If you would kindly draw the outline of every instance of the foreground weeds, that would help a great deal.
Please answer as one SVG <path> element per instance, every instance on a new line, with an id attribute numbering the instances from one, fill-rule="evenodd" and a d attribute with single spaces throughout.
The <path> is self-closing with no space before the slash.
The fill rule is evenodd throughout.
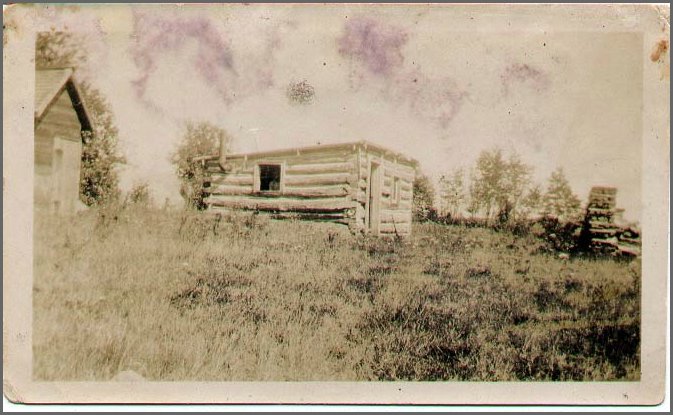
<path id="1" fill-rule="evenodd" d="M 34 296 L 34 377 L 41 380 L 108 380 L 122 370 L 132 370 L 151 380 L 606 380 L 639 378 L 640 334 L 640 263 L 593 259 L 563 259 L 540 253 L 541 241 L 534 237 L 461 226 L 415 225 L 413 238 L 389 239 L 351 235 L 346 228 L 334 224 L 269 220 L 266 216 L 242 213 L 222 216 L 135 208 L 97 210 L 59 221 L 51 217 L 36 217 Z"/>

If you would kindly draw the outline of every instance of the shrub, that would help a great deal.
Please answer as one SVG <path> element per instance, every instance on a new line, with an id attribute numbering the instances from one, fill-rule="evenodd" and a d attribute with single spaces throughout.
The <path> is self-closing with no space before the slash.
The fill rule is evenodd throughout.
<path id="1" fill-rule="evenodd" d="M 226 147 L 230 140 L 226 131 L 207 122 L 187 122 L 182 140 L 172 155 L 171 160 L 175 167 L 177 176 L 181 182 L 180 192 L 185 201 L 186 207 L 190 209 L 202 210 L 206 208 L 204 199 L 206 195 L 204 187 L 206 176 L 206 169 L 202 162 L 194 161 L 195 157 L 215 155 L 219 152 L 220 144 L 223 140 Z"/>
<path id="2" fill-rule="evenodd" d="M 153 201 L 151 195 L 149 186 L 146 182 L 142 182 L 134 185 L 127 195 L 126 198 L 125 204 L 129 204 L 142 207 L 149 208 L 153 206 Z"/>
<path id="3" fill-rule="evenodd" d="M 533 225 L 533 231 L 538 235 L 546 242 L 548 251 L 575 252 L 578 250 L 581 225 L 574 222 L 561 223 L 556 217 L 550 216 L 545 216 Z"/>

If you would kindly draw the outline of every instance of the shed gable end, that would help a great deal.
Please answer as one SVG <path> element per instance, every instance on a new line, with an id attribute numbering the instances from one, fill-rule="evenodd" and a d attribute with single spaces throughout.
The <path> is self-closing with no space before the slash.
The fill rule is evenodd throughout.
<path id="1" fill-rule="evenodd" d="M 81 125 L 77 113 L 67 92 L 61 91 L 60 95 L 50 107 L 39 121 L 36 120 L 35 137 L 35 162 L 36 166 L 51 166 L 53 155 L 53 143 L 55 138 L 59 138 L 77 142 L 81 141 Z"/>

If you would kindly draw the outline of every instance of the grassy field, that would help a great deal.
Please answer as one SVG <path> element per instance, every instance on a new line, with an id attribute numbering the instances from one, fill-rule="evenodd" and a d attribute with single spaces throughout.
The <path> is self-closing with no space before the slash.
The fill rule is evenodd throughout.
<path id="1" fill-rule="evenodd" d="M 36 216 L 33 341 L 35 378 L 41 380 L 108 380 L 122 370 L 132 370 L 150 380 L 636 380 L 640 375 L 640 263 L 598 259 L 559 259 L 557 255 L 543 253 L 543 241 L 533 236 L 518 236 L 483 228 L 418 224 L 409 240 L 387 240 L 351 235 L 345 227 L 333 224 L 270 220 L 262 215 L 238 214 L 218 221 L 208 216 L 156 210 L 128 209 L 117 211 L 90 211 L 69 219 Z"/>

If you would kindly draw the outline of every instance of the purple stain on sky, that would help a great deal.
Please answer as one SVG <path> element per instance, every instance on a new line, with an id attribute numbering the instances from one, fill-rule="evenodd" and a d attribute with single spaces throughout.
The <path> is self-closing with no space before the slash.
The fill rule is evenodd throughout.
<path id="1" fill-rule="evenodd" d="M 447 128 L 451 122 L 459 112 L 463 105 L 468 94 L 451 78 L 447 76 L 436 78 L 429 77 L 417 69 L 394 78 L 392 85 L 395 90 L 395 95 L 399 100 L 407 103 L 411 111 L 418 116 L 427 118 L 436 121 L 441 128 Z"/>
<path id="2" fill-rule="evenodd" d="M 371 76 L 379 77 L 385 81 L 381 93 L 385 96 L 405 106 L 416 116 L 437 122 L 441 128 L 446 128 L 459 112 L 467 95 L 450 77 L 430 78 L 417 68 L 409 71 L 401 70 L 404 63 L 404 56 L 402 50 L 409 38 L 408 33 L 401 28 L 366 17 L 348 18 L 344 25 L 343 34 L 337 39 L 338 51 L 342 56 L 351 58 L 361 63 L 365 70 L 359 69 L 353 71 L 350 75 L 351 88 L 356 90 L 369 83 L 367 78 Z"/>
<path id="3" fill-rule="evenodd" d="M 359 60 L 372 73 L 385 76 L 389 75 L 393 69 L 402 65 L 404 58 L 401 50 L 408 40 L 408 35 L 400 28 L 390 25 L 380 23 L 370 18 L 361 17 L 348 19 L 344 26 L 343 34 L 338 40 L 339 54 Z"/>
<path id="4" fill-rule="evenodd" d="M 282 46 L 281 31 L 281 26 L 291 27 L 291 24 L 287 22 L 281 22 L 281 25 L 274 26 L 272 30 L 266 34 L 267 38 L 262 58 L 255 64 L 256 79 L 257 77 L 256 88 L 263 89 L 271 88 L 274 84 L 274 79 L 273 72 L 276 66 L 273 61 L 275 51 Z"/>
<path id="5" fill-rule="evenodd" d="M 234 74 L 232 50 L 215 29 L 210 21 L 203 17 L 162 19 L 144 14 L 134 13 L 134 30 L 132 36 L 135 40 L 131 47 L 131 54 L 140 73 L 138 78 L 133 83 L 134 87 L 139 98 L 143 99 L 150 76 L 157 70 L 157 62 L 162 53 L 173 50 L 177 50 L 184 46 L 189 40 L 195 40 L 199 46 L 193 62 L 196 72 L 207 82 L 212 85 L 225 100 L 230 100 L 230 93 L 225 84 L 223 77 L 225 73 Z"/>
<path id="6" fill-rule="evenodd" d="M 450 123 L 458 113 L 462 106 L 467 95 L 466 91 L 459 90 L 450 87 L 440 91 L 440 104 L 437 108 L 438 112 L 435 117 L 442 128 L 447 128 Z"/>
<path id="7" fill-rule="evenodd" d="M 521 85 L 526 85 L 532 88 L 538 93 L 547 89 L 550 81 L 548 75 L 541 71 L 527 64 L 512 64 L 507 67 L 501 76 L 504 94 L 505 95 L 509 95 L 511 88 Z"/>

